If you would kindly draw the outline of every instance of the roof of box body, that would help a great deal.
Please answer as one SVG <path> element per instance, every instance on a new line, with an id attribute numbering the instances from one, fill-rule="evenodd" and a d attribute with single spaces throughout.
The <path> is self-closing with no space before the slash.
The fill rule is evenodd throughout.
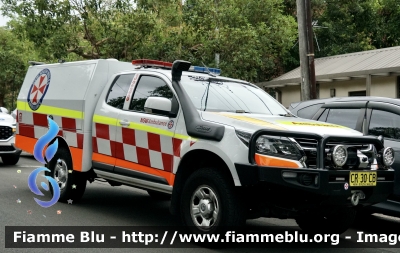
<path id="1" fill-rule="evenodd" d="M 348 80 L 352 78 L 365 78 L 366 75 L 388 76 L 393 73 L 400 75 L 400 46 L 381 49 L 365 51 L 347 54 L 318 58 L 315 59 L 315 66 L 316 82 L 326 82 L 338 80 Z M 257 83 L 258 86 L 265 87 L 274 87 L 290 84 L 300 84 L 300 67 L 270 81 Z"/>

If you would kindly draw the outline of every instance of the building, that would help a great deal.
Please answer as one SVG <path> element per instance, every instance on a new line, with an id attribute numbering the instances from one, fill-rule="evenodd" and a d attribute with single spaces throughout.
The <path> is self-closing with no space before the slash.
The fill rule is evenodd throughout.
<path id="1" fill-rule="evenodd" d="M 338 97 L 347 96 L 379 96 L 393 98 L 400 98 L 399 78 L 400 74 L 400 47 L 394 47 L 346 54 L 315 59 L 316 86 L 318 98 Z M 293 102 L 297 102 L 301 100 L 300 87 L 300 67 L 295 69 L 279 77 L 267 82 L 257 83 L 257 85 L 263 88 L 274 88 L 277 100 L 287 107 Z"/>

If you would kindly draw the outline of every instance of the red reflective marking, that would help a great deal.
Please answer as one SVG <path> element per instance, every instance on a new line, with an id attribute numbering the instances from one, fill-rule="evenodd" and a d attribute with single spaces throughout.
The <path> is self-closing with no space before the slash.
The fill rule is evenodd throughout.
<path id="1" fill-rule="evenodd" d="M 135 135 L 135 130 L 126 128 L 122 128 L 122 135 L 123 143 L 131 145 L 136 146 Z"/>
<path id="2" fill-rule="evenodd" d="M 115 142 L 115 156 L 113 155 L 115 157 L 119 159 L 125 160 L 124 152 L 123 143 L 117 142 Z"/>
<path id="3" fill-rule="evenodd" d="M 149 149 L 152 150 L 156 151 L 161 152 L 161 146 L 160 139 L 160 135 L 151 133 L 148 133 L 148 141 Z"/>
<path id="4" fill-rule="evenodd" d="M 84 138 L 83 134 L 78 133 L 77 136 L 77 140 L 78 148 L 83 149 L 83 136 Z"/>
<path id="5" fill-rule="evenodd" d="M 150 160 L 149 150 L 144 148 L 136 147 L 138 162 L 141 166 L 142 165 L 146 166 L 151 167 Z"/>
<path id="6" fill-rule="evenodd" d="M 164 171 L 168 172 L 172 172 L 173 166 L 173 156 L 169 154 L 162 153 L 162 159 Z"/>
<path id="7" fill-rule="evenodd" d="M 76 120 L 72 118 L 67 118 L 63 117 L 61 118 L 62 120 L 62 128 L 65 129 L 76 129 Z"/>
<path id="8" fill-rule="evenodd" d="M 134 65 L 151 65 L 164 67 L 168 68 L 172 68 L 172 66 L 173 64 L 169 62 L 165 62 L 161 61 L 146 59 L 141 59 L 137 60 L 133 60 L 132 63 Z"/>
<path id="9" fill-rule="evenodd" d="M 95 124 L 96 126 L 96 137 L 101 138 L 108 140 L 110 139 L 109 134 L 109 126 L 104 124 L 97 123 Z"/>
<path id="10" fill-rule="evenodd" d="M 34 138 L 35 138 L 34 129 L 35 128 L 31 125 L 19 124 L 19 134 L 23 136 Z"/>
<path id="11" fill-rule="evenodd" d="M 180 157 L 180 149 L 182 142 L 182 141 L 183 140 L 174 138 L 172 139 L 173 143 L 173 148 L 174 156 Z"/>
<path id="12" fill-rule="evenodd" d="M 92 148 L 94 153 L 98 153 L 97 140 L 97 138 L 93 136 L 92 137 Z"/>
<path id="13" fill-rule="evenodd" d="M 47 115 L 43 114 L 35 113 L 33 113 L 33 123 L 35 126 L 39 126 L 48 127 L 48 124 Z"/>

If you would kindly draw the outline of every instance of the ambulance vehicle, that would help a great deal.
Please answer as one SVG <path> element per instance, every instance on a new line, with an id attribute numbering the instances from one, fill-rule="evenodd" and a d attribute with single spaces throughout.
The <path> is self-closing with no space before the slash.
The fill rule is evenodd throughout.
<path id="1" fill-rule="evenodd" d="M 87 181 L 91 182 L 98 178 L 107 180 L 112 186 L 125 185 L 147 190 L 152 197 L 171 199 L 170 211 L 182 218 L 183 222 L 195 232 L 213 233 L 229 226 L 242 226 L 246 219 L 262 217 L 294 218 L 302 229 L 308 232 L 343 233 L 351 224 L 358 208 L 384 201 L 393 190 L 394 171 L 391 167 L 394 160 L 391 147 L 384 147 L 382 138 L 364 136 L 360 133 L 346 127 L 298 118 L 260 88 L 248 82 L 220 76 L 220 70 L 194 66 L 185 61 L 165 62 L 150 60 L 134 60 L 131 64 L 113 59 L 96 60 L 50 64 L 32 64 L 27 73 L 18 97 L 16 146 L 32 154 L 36 141 L 48 131 L 48 117 L 54 120 L 60 128 L 58 135 L 58 150 L 47 166 L 61 189 L 60 201 L 79 200 L 84 193 Z"/>

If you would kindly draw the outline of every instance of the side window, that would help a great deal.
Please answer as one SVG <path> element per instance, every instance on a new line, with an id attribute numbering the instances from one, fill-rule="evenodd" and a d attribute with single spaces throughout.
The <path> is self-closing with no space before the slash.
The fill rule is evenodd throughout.
<path id="1" fill-rule="evenodd" d="M 360 109 L 330 109 L 328 117 L 326 122 L 344 126 L 354 129 L 356 128 L 356 126 L 360 111 Z"/>
<path id="2" fill-rule="evenodd" d="M 298 109 L 297 116 L 298 116 L 302 118 L 311 119 L 315 115 L 322 105 L 323 104 L 314 104 L 316 105 L 312 105 L 299 110 Z"/>
<path id="3" fill-rule="evenodd" d="M 321 115 L 318 120 L 319 121 L 327 122 L 326 121 L 328 115 L 329 109 L 325 109 L 325 110 Z"/>
<path id="4" fill-rule="evenodd" d="M 381 135 L 385 137 L 386 138 L 396 139 L 400 139 L 400 115 L 399 115 L 389 112 L 378 110 L 373 110 L 371 115 L 371 119 L 369 129 L 369 134 L 377 136 Z"/>
<path id="5" fill-rule="evenodd" d="M 134 75 L 130 74 L 128 75 L 121 75 L 117 77 L 116 78 L 113 83 L 106 100 L 106 103 L 109 105 L 119 109 L 123 109 L 125 99 Z"/>
<path id="6" fill-rule="evenodd" d="M 161 79 L 157 77 L 151 76 L 141 76 L 135 90 L 134 95 L 129 106 L 129 110 L 137 111 L 140 112 L 144 112 L 144 107 L 147 97 L 164 97 L 172 100 L 173 96 L 172 92 L 165 82 Z"/>

